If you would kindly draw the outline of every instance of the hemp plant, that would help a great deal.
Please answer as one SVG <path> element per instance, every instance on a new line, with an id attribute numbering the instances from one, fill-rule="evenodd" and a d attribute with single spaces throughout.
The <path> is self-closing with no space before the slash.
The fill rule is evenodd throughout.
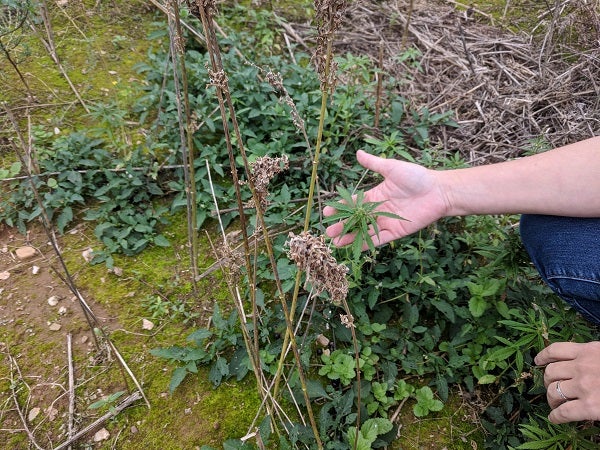
<path id="1" fill-rule="evenodd" d="M 377 218 L 381 216 L 391 218 L 402 220 L 407 220 L 391 212 L 381 211 L 376 208 L 385 202 L 366 202 L 364 191 L 360 190 L 354 195 L 348 190 L 339 186 L 337 190 L 342 201 L 329 201 L 325 203 L 337 210 L 334 214 L 324 219 L 326 223 L 342 221 L 344 224 L 342 234 L 355 233 L 355 238 L 351 246 L 353 259 L 358 260 L 365 244 L 371 252 L 375 252 L 375 247 L 372 234 L 379 235 L 379 228 L 377 224 Z"/>

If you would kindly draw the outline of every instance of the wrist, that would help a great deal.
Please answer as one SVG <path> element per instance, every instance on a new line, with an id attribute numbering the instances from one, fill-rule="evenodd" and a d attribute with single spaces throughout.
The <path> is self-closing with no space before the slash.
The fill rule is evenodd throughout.
<path id="1" fill-rule="evenodd" d="M 468 214 L 460 205 L 460 201 L 458 197 L 458 191 L 455 187 L 460 184 L 459 178 L 457 175 L 456 170 L 434 170 L 432 171 L 435 181 L 435 185 L 438 192 L 437 194 L 441 202 L 441 217 L 459 216 Z"/>

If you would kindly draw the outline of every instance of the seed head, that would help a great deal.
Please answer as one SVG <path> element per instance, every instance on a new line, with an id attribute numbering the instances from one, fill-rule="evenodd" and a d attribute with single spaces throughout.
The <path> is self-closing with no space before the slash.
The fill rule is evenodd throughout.
<path id="1" fill-rule="evenodd" d="M 268 186 L 272 178 L 279 173 L 289 168 L 289 160 L 286 154 L 275 158 L 267 156 L 257 158 L 255 162 L 250 164 L 250 179 L 252 180 L 255 190 L 256 196 L 259 200 L 261 209 L 264 211 L 268 205 L 268 198 L 269 194 L 268 190 Z M 254 198 L 248 202 L 246 206 L 251 207 L 255 207 Z"/>
<path id="2" fill-rule="evenodd" d="M 295 262 L 299 269 L 306 273 L 306 282 L 311 284 L 316 293 L 319 294 L 324 291 L 328 292 L 333 303 L 338 305 L 346 298 L 348 291 L 348 283 L 346 276 L 348 269 L 345 265 L 339 264 L 331 254 L 331 250 L 326 244 L 323 236 L 314 236 L 308 232 L 303 232 L 298 235 L 291 233 L 289 235 L 289 241 L 285 242 L 289 249 L 288 256 Z"/>
<path id="3" fill-rule="evenodd" d="M 280 73 L 276 73 L 269 71 L 266 75 L 266 80 L 274 89 L 279 98 L 280 101 L 286 104 L 290 107 L 293 124 L 299 131 L 303 131 L 304 127 L 304 121 L 299 114 L 295 104 L 284 85 L 282 76 Z"/>
<path id="4" fill-rule="evenodd" d="M 333 92 L 337 83 L 337 64 L 328 53 L 328 44 L 333 38 L 335 32 L 341 24 L 344 12 L 347 6 L 347 0 L 315 0 L 315 18 L 317 25 L 317 45 L 313 60 L 318 72 L 321 83 L 321 90 L 324 92 Z"/>

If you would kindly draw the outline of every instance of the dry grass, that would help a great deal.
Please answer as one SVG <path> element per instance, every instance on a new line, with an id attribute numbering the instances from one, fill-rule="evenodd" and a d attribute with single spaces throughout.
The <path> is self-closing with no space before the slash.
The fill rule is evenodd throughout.
<path id="1" fill-rule="evenodd" d="M 386 73 L 402 81 L 397 88 L 397 94 L 409 99 L 415 109 L 427 107 L 431 112 L 455 111 L 460 127 L 456 130 L 443 130 L 433 137 L 432 142 L 450 151 L 458 150 L 472 163 L 490 162 L 520 155 L 535 142 L 543 142 L 553 147 L 590 137 L 600 132 L 599 96 L 600 92 L 600 21 L 597 2 L 578 0 L 557 2 L 537 16 L 536 35 L 516 34 L 506 29 L 491 25 L 491 17 L 476 10 L 461 11 L 450 5 L 415 0 L 411 14 L 409 0 L 381 2 L 353 1 L 347 12 L 336 43 L 336 54 L 370 55 L 374 67 L 378 65 L 379 53 L 383 48 L 383 67 Z M 411 45 L 423 55 L 418 65 L 398 59 Z M 311 43 L 311 27 L 307 24 L 294 24 L 294 28 L 304 43 Z M 401 46 L 404 30 L 408 31 L 406 46 Z"/>

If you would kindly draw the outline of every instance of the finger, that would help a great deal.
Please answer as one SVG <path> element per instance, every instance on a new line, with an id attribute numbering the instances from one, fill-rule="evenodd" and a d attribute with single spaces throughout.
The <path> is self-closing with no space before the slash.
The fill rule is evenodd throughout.
<path id="1" fill-rule="evenodd" d="M 380 246 L 388 243 L 396 239 L 398 237 L 394 235 L 391 232 L 386 229 L 383 230 L 380 230 L 379 233 L 375 234 L 372 235 L 372 239 L 375 246 Z"/>
<path id="2" fill-rule="evenodd" d="M 393 166 L 390 162 L 394 160 L 387 159 L 378 157 L 374 155 L 368 153 L 360 149 L 357 153 L 357 159 L 360 164 L 367 169 L 374 171 L 386 177 L 390 172 Z"/>
<path id="3" fill-rule="evenodd" d="M 335 214 L 336 210 L 334 207 L 329 206 L 325 206 L 323 209 L 323 215 L 327 217 L 332 215 Z"/>
<path id="4" fill-rule="evenodd" d="M 572 401 L 568 401 L 563 403 L 559 406 L 552 410 L 548 417 L 549 421 L 555 424 L 559 424 L 577 421 L 589 420 L 598 414 L 595 414 L 586 407 L 584 402 L 579 400 Z"/>
<path id="5" fill-rule="evenodd" d="M 574 370 L 573 365 L 570 361 L 558 361 L 547 365 L 544 371 L 544 383 L 547 388 L 552 382 L 560 380 L 572 379 L 574 374 Z"/>
<path id="6" fill-rule="evenodd" d="M 570 380 L 559 380 L 550 384 L 547 389 L 547 400 L 550 407 L 554 409 L 560 406 L 564 403 L 568 401 L 575 401 L 578 397 L 574 393 Z M 560 381 L 560 391 L 559 393 L 558 384 Z M 562 392 L 566 399 L 562 396 L 561 396 L 560 392 Z"/>
<path id="7" fill-rule="evenodd" d="M 346 234 L 341 236 L 340 236 L 333 239 L 332 241 L 336 246 L 341 247 L 351 244 L 355 239 L 355 234 Z"/>
<path id="8" fill-rule="evenodd" d="M 576 358 L 581 346 L 586 344 L 562 342 L 558 342 L 550 345 L 540 352 L 535 358 L 535 363 L 541 366 L 549 364 L 557 361 L 572 360 Z"/>
<path id="9" fill-rule="evenodd" d="M 326 235 L 331 238 L 335 238 L 339 236 L 342 233 L 343 229 L 344 223 L 340 221 L 333 224 L 327 227 L 325 231 Z"/>

